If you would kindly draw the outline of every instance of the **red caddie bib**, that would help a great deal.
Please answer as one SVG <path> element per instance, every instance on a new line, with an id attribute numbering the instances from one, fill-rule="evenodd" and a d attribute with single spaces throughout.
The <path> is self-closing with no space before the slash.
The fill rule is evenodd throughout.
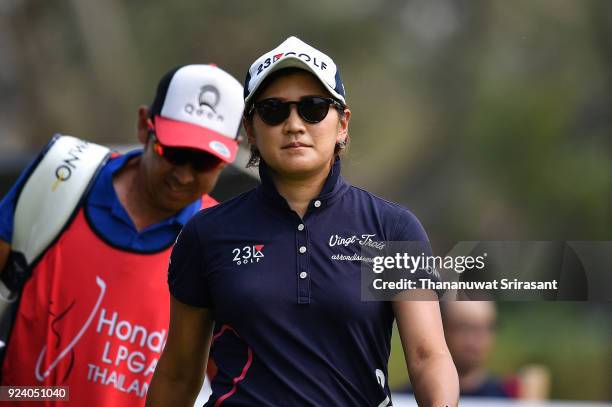
<path id="1" fill-rule="evenodd" d="M 94 233 L 81 209 L 71 224 L 37 264 L 29 281 L 25 285 L 2 370 L 2 384 L 16 386 L 69 386 L 70 404 L 97 406 L 143 406 L 147 389 L 167 337 L 169 320 L 169 293 L 167 285 L 167 268 L 171 248 L 156 253 L 146 254 L 124 251 L 110 246 Z M 203 200 L 203 208 L 217 203 L 207 195 Z"/>

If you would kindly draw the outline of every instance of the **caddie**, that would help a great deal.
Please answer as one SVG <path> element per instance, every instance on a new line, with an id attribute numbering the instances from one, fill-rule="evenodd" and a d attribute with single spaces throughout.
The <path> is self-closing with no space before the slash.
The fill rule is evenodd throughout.
<path id="1" fill-rule="evenodd" d="M 57 136 L 25 171 L 0 203 L 0 296 L 9 302 L 16 298 L 16 311 L 2 366 L 2 386 L 68 386 L 70 402 L 95 406 L 144 406 L 146 391 L 166 339 L 169 320 L 167 274 L 170 251 L 182 227 L 193 214 L 216 203 L 208 194 L 213 188 L 223 168 L 234 160 L 237 149 L 237 137 L 243 113 L 242 85 L 229 74 L 214 65 L 186 65 L 171 70 L 161 78 L 152 105 L 138 107 L 137 136 L 143 148 L 123 155 L 111 154 L 107 157 L 103 148 L 74 138 Z M 66 187 L 95 159 L 84 158 L 97 148 L 99 165 L 92 169 L 80 190 Z M 58 153 L 64 142 L 68 150 Z"/>

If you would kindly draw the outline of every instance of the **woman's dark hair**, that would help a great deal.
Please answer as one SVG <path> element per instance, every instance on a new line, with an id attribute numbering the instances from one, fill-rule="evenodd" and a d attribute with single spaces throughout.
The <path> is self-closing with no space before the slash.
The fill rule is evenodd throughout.
<path id="1" fill-rule="evenodd" d="M 274 81 L 280 78 L 303 72 L 310 72 L 299 68 L 292 67 L 281 69 L 272 73 L 267 77 L 264 80 L 250 100 L 249 104 L 245 106 L 244 115 L 246 121 L 252 122 L 254 114 L 254 110 L 252 111 L 253 104 L 257 101 L 260 94 Z M 250 146 L 250 156 L 246 166 L 247 168 L 258 166 L 261 156 L 256 146 L 252 144 Z M 346 142 L 342 144 L 336 144 L 334 151 L 334 155 L 338 155 L 348 147 L 348 136 Z M 344 115 L 344 110 L 338 109 L 339 115 Z M 343 106 L 347 106 L 342 101 L 338 100 Z M 313 75 L 318 82 L 320 80 Z"/>

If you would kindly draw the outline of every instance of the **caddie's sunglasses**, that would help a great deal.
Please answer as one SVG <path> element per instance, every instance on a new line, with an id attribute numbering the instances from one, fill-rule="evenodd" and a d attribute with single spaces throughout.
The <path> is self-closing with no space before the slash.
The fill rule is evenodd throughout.
<path id="1" fill-rule="evenodd" d="M 259 115 L 263 122 L 271 126 L 275 126 L 286 120 L 290 114 L 290 106 L 294 104 L 297 105 L 297 111 L 300 117 L 305 121 L 312 124 L 321 122 L 327 116 L 330 106 L 334 106 L 340 113 L 344 111 L 344 105 L 334 99 L 315 96 L 306 96 L 297 101 L 285 101 L 275 98 L 268 98 L 254 103 L 248 114 L 249 116 L 256 111 Z"/>
<path id="2" fill-rule="evenodd" d="M 159 156 L 163 157 L 166 161 L 175 166 L 182 166 L 188 164 L 197 172 L 202 172 L 212 170 L 220 164 L 221 160 L 215 156 L 206 152 L 188 148 L 180 148 L 163 146 L 158 140 L 153 129 L 149 129 L 149 133 L 153 139 L 153 149 Z"/>

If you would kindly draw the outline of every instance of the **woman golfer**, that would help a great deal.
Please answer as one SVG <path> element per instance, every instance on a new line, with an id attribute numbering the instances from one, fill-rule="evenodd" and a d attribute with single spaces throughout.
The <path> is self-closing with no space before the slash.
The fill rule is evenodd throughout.
<path id="1" fill-rule="evenodd" d="M 406 209 L 348 184 L 342 177 L 340 154 L 348 142 L 348 126 L 351 113 L 345 102 L 345 92 L 336 65 L 329 57 L 293 36 L 251 64 L 245 83 L 245 126 L 253 154 L 251 162 L 259 162 L 261 186 L 197 215 L 184 227 L 172 254 L 168 277 L 171 295 L 171 320 L 167 342 L 149 390 L 148 403 L 152 406 L 175 406 L 192 404 L 200 388 L 209 352 L 215 366 L 211 380 L 212 394 L 205 406 L 391 406 L 387 372 L 393 321 L 397 322 L 417 400 L 421 406 L 455 406 L 458 396 L 457 374 L 444 339 L 436 294 L 432 290 L 419 293 L 431 301 L 361 301 L 360 247 L 382 248 L 385 241 L 427 241 L 427 237 L 418 220 Z"/>

